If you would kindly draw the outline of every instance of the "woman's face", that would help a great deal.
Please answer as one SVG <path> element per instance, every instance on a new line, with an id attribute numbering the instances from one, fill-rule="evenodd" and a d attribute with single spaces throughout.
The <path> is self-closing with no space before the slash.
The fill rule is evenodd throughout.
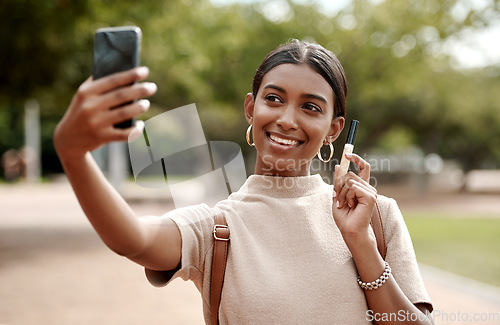
<path id="1" fill-rule="evenodd" d="M 322 145 L 335 140 L 344 126 L 344 121 L 342 117 L 334 119 L 334 94 L 332 89 L 323 77 L 306 64 L 281 64 L 271 70 L 265 75 L 255 98 L 249 93 L 245 102 L 245 111 L 248 122 L 253 125 L 253 141 L 257 149 L 256 174 L 286 176 L 302 176 L 309 175 L 309 169 L 311 161 Z"/>

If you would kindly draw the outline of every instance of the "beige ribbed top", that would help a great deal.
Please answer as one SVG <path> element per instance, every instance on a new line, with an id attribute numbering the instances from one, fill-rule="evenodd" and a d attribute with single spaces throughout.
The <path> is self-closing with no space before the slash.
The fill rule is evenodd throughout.
<path id="1" fill-rule="evenodd" d="M 213 241 L 214 209 L 221 209 L 225 214 L 231 233 L 227 266 L 220 310 L 220 324 L 367 324 L 367 307 L 363 291 L 357 284 L 357 272 L 350 253 L 332 217 L 332 186 L 325 184 L 319 175 L 300 177 L 279 177 L 251 175 L 240 190 L 211 208 L 206 205 L 199 205 L 175 210 L 166 214 L 161 218 L 172 218 L 179 228 L 182 239 L 181 269 L 170 279 L 171 273 L 146 270 L 149 281 L 156 286 L 164 285 L 167 281 L 177 277 L 193 281 L 202 294 L 205 321 L 210 324 L 209 287 Z M 390 263 L 394 277 L 412 303 L 430 302 L 419 272 L 411 240 L 400 211 L 395 201 L 379 195 L 378 201 L 382 216 L 388 249 L 386 260 Z"/>

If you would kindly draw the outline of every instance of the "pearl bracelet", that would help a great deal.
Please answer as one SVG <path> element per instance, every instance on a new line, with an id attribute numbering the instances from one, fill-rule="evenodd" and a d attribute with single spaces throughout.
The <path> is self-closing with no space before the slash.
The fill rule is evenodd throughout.
<path id="1" fill-rule="evenodd" d="M 358 275 L 358 282 L 359 286 L 363 289 L 373 290 L 377 289 L 383 285 L 388 279 L 391 273 L 391 269 L 388 262 L 385 262 L 385 268 L 383 273 L 379 278 L 372 282 L 366 283 L 361 281 L 361 279 Z"/>

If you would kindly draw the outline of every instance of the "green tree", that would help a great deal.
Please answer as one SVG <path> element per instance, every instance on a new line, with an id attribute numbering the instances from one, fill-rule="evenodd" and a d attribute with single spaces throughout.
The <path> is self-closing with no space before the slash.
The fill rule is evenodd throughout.
<path id="1" fill-rule="evenodd" d="M 143 31 L 142 63 L 151 69 L 150 79 L 158 84 L 159 92 L 151 98 L 153 108 L 141 118 L 146 119 L 166 110 L 194 102 L 198 107 L 207 138 L 239 142 L 246 154 L 254 151 L 245 145 L 244 134 L 247 125 L 242 112 L 245 93 L 251 91 L 251 80 L 258 65 L 267 52 L 291 38 L 305 39 L 319 42 L 336 53 L 345 67 L 350 88 L 348 99 L 348 119 L 357 118 L 362 122 L 357 142 L 358 152 L 365 152 L 384 145 L 381 141 L 391 134 L 404 134 L 400 141 L 422 147 L 425 153 L 436 152 L 447 158 L 459 159 L 467 170 L 483 166 L 498 167 L 500 144 L 495 132 L 500 126 L 498 86 L 500 82 L 498 67 L 462 71 L 453 65 L 453 59 L 441 50 L 447 39 L 460 36 L 466 28 L 482 28 L 498 15 L 498 1 L 482 7 L 469 8 L 464 0 L 386 1 L 352 0 L 350 5 L 333 16 L 326 15 L 312 3 L 300 4 L 283 0 L 215 7 L 209 0 L 154 0 L 146 2 L 106 0 L 70 1 L 58 0 L 44 1 L 14 0 L 0 5 L 0 15 L 4 24 L 0 36 L 4 51 L 0 51 L 1 76 L 0 81 L 0 152 L 22 145 L 22 121 L 24 100 L 35 97 L 41 104 L 43 163 L 45 173 L 61 171 L 52 146 L 52 131 L 65 110 L 78 85 L 91 74 L 93 32 L 101 26 L 138 25 Z"/>

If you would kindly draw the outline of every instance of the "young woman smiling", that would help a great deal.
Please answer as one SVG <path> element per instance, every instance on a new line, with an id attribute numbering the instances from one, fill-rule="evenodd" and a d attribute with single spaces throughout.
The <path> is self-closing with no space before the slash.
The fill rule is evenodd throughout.
<path id="1" fill-rule="evenodd" d="M 306 64 L 295 64 L 290 63 L 278 65 L 263 76 L 260 91 L 246 95 L 245 110 L 247 120 L 253 128 L 253 139 L 258 153 L 255 170 L 255 174 L 284 176 L 306 176 L 310 174 L 310 163 L 323 144 L 331 143 L 340 133 L 344 125 L 344 118 L 335 116 L 333 100 L 335 96 L 332 89 L 322 76 Z"/>
<path id="2" fill-rule="evenodd" d="M 55 132 L 54 143 L 65 170 L 84 211 L 101 238 L 112 250 L 144 266 L 149 282 L 160 287 L 177 277 L 193 281 L 202 295 L 205 320 L 210 323 L 210 281 L 213 244 L 214 215 L 220 211 L 224 214 L 231 232 L 230 244 L 219 313 L 220 324 L 329 324 L 398 323 L 431 324 L 426 314 L 432 311 L 432 305 L 421 279 L 410 237 L 396 202 L 379 194 L 369 183 L 370 165 L 356 154 L 348 155 L 348 159 L 359 167 L 358 174 L 351 172 L 342 177 L 337 177 L 333 186 L 326 184 L 319 175 L 310 175 L 310 163 L 323 145 L 330 145 L 344 128 L 347 88 L 343 69 L 335 55 L 317 44 L 291 41 L 268 54 L 255 74 L 252 93 L 246 95 L 244 110 L 249 126 L 246 141 L 258 151 L 255 171 L 240 189 L 212 208 L 204 204 L 175 210 L 159 218 L 138 218 L 122 198 L 108 183 L 88 152 L 112 140 L 126 140 L 131 132 L 141 132 L 141 125 L 124 131 L 113 128 L 115 123 L 138 115 L 148 108 L 148 101 L 142 100 L 118 110 L 108 110 L 120 104 L 151 95 L 157 90 L 152 83 L 129 84 L 147 78 L 147 69 L 139 68 L 94 81 L 90 78 L 82 84 Z M 370 221 L 375 202 L 380 206 L 388 255 L 384 260 L 378 251 Z"/>

